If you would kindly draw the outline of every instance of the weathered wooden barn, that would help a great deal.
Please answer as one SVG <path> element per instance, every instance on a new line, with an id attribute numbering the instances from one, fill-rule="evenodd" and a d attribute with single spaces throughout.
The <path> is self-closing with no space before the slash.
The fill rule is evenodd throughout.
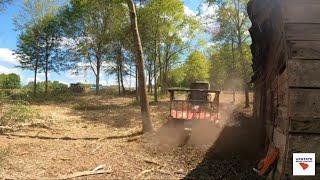
<path id="1" fill-rule="evenodd" d="M 320 0 L 251 0 L 248 4 L 248 14 L 252 22 L 252 26 L 250 32 L 252 39 L 251 49 L 253 54 L 253 64 L 254 74 L 252 81 L 255 85 L 254 112 L 254 118 L 262 123 L 261 131 L 265 130 L 267 139 L 266 143 L 267 147 L 276 146 L 280 151 L 280 155 L 272 178 L 278 179 L 297 178 L 292 176 L 292 153 L 296 152 L 307 153 L 316 153 L 316 175 L 320 177 Z"/>

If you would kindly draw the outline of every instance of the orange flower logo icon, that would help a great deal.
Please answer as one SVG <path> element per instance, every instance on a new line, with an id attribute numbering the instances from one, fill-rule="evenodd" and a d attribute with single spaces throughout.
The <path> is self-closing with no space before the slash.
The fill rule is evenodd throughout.
<path id="1" fill-rule="evenodd" d="M 309 165 L 303 162 L 302 162 L 298 164 L 300 164 L 300 166 L 304 169 L 302 170 L 306 170 L 309 166 Z"/>

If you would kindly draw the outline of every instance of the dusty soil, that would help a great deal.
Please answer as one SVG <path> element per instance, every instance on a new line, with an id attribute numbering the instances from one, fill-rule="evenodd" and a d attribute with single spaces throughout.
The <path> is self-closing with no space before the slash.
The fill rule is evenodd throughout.
<path id="1" fill-rule="evenodd" d="M 78 101 L 59 104 L 50 104 L 33 105 L 34 108 L 40 109 L 43 118 L 38 121 L 46 125 L 45 127 L 34 127 L 26 126 L 17 131 L 0 135 L 0 179 L 27 179 L 60 178 L 64 175 L 72 174 L 76 172 L 91 170 L 102 164 L 106 173 L 82 177 L 86 179 L 179 179 L 183 178 L 190 179 L 219 179 L 240 178 L 247 179 L 258 178 L 252 171 L 261 151 L 258 145 L 257 133 L 255 129 L 256 124 L 251 117 L 252 110 L 242 108 L 237 105 L 243 100 L 242 95 L 237 95 L 237 104 L 231 105 L 231 94 L 223 93 L 221 100 L 223 123 L 217 127 L 209 124 L 199 124 L 190 134 L 182 147 L 180 139 L 185 137 L 179 129 L 169 127 L 167 121 L 169 106 L 168 102 L 164 100 L 155 105 L 151 105 L 152 117 L 155 133 L 149 134 L 141 134 L 141 124 L 139 106 L 132 104 L 133 98 L 129 97 L 93 96 L 81 97 Z M 74 104 L 84 102 L 93 106 L 99 107 L 98 110 L 74 110 Z"/>

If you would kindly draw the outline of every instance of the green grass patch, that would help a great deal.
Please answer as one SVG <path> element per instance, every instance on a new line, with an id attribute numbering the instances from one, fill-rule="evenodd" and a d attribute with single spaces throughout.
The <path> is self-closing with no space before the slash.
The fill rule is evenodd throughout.
<path id="1" fill-rule="evenodd" d="M 135 99 L 133 100 L 129 103 L 129 106 L 139 106 L 140 104 L 140 102 Z"/>
<path id="2" fill-rule="evenodd" d="M 78 103 L 72 107 L 75 110 L 81 111 L 85 111 L 102 110 L 108 110 L 121 108 L 124 107 L 120 105 L 104 104 L 92 104 L 85 102 L 80 102 Z"/>
<path id="3" fill-rule="evenodd" d="M 32 96 L 32 98 L 30 100 L 31 103 L 51 103 L 49 102 L 56 103 L 63 103 L 75 100 L 75 98 L 78 96 L 71 93 L 61 94 L 51 94 L 39 93 L 35 96 Z"/>
<path id="4" fill-rule="evenodd" d="M 8 126 L 26 122 L 31 121 L 36 118 L 40 118 L 40 115 L 39 110 L 33 108 L 28 105 L 20 103 L 16 103 L 18 104 L 11 104 L 13 105 L 9 106 L 9 109 L 4 112 L 0 119 L 0 125 L 4 126 Z"/>
<path id="5" fill-rule="evenodd" d="M 30 103 L 34 103 L 38 104 L 45 103 L 63 103 L 75 100 L 78 96 L 81 96 L 86 94 L 79 94 L 73 93 L 70 91 L 61 91 L 63 92 L 57 91 L 49 91 L 47 94 L 41 91 L 37 92 L 36 96 L 34 96 L 32 92 L 28 89 L 0 89 L 0 100 L 6 102 L 10 103 L 15 102 L 24 101 Z"/>

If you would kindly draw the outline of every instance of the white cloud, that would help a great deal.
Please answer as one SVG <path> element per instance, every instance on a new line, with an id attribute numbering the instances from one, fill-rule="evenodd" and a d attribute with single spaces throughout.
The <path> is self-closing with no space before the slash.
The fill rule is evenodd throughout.
<path id="1" fill-rule="evenodd" d="M 63 81 L 59 80 L 58 82 L 69 86 L 70 83 Z"/>
<path id="2" fill-rule="evenodd" d="M 28 77 L 30 78 L 26 78 L 26 81 L 27 83 L 35 81 L 34 80 L 34 78 L 32 77 Z"/>
<path id="3" fill-rule="evenodd" d="M 18 65 L 19 63 L 17 59 L 16 55 L 12 54 L 15 53 L 11 50 L 6 48 L 0 48 L 0 62 L 4 62 L 8 64 L 14 65 Z"/>
<path id="4" fill-rule="evenodd" d="M 26 84 L 27 84 L 34 81 L 34 77 L 30 77 L 26 78 L 24 82 L 26 82 Z M 37 77 L 37 83 L 40 82 L 44 82 L 44 79 L 40 78 L 41 77 Z"/>
<path id="5" fill-rule="evenodd" d="M 21 73 L 20 69 L 16 68 L 5 67 L 5 66 L 0 65 L 0 74 L 7 74 L 14 73 L 20 75 Z"/>
<path id="6" fill-rule="evenodd" d="M 191 10 L 188 6 L 184 5 L 184 13 L 188 16 L 190 16 L 195 17 L 197 14 L 195 11 Z"/>

